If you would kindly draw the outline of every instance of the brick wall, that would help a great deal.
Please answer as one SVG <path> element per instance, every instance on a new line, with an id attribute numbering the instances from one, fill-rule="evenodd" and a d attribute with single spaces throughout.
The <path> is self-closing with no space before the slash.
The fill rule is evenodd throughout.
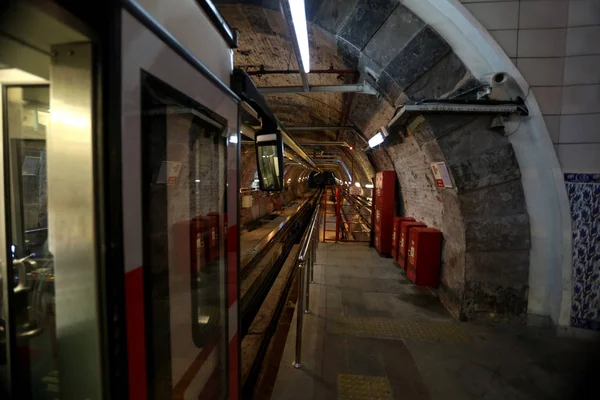
<path id="1" fill-rule="evenodd" d="M 413 136 L 406 138 L 402 144 L 387 146 L 387 151 L 394 162 L 394 166 L 399 184 L 400 192 L 400 197 L 398 198 L 397 213 L 400 212 L 404 215 L 413 217 L 417 220 L 421 221 L 434 228 L 441 229 L 443 208 L 441 198 L 437 191 L 426 155 L 421 150 Z"/>

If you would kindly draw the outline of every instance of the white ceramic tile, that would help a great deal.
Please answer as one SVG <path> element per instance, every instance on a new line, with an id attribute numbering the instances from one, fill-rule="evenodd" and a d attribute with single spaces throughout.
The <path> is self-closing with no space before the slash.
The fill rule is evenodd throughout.
<path id="1" fill-rule="evenodd" d="M 566 49 L 566 56 L 600 54 L 600 26 L 586 26 L 584 27 L 570 27 L 567 32 Z"/>
<path id="2" fill-rule="evenodd" d="M 563 88 L 562 103 L 562 114 L 575 114 L 596 113 L 600 113 L 600 85 L 583 85 L 581 86 L 567 86 Z"/>
<path id="3" fill-rule="evenodd" d="M 530 86 L 559 86 L 563 84 L 563 68 L 564 58 L 519 58 L 517 62 L 517 66 L 527 81 Z"/>
<path id="4" fill-rule="evenodd" d="M 562 87 L 533 87 L 532 91 L 536 98 L 541 108 L 542 114 L 547 115 L 559 115 L 561 112 L 561 99 Z"/>
<path id="5" fill-rule="evenodd" d="M 544 116 L 544 119 L 548 130 L 552 141 L 554 143 L 558 143 L 559 141 L 560 127 L 560 121 L 561 117 L 559 116 Z"/>
<path id="6" fill-rule="evenodd" d="M 600 114 L 583 114 L 581 115 L 562 115 L 560 121 L 560 130 L 559 143 L 600 143 Z"/>
<path id="7" fill-rule="evenodd" d="M 598 156 L 600 153 L 600 144 L 560 144 L 556 146 L 557 154 L 561 165 L 564 172 L 579 173 L 595 173 L 600 172 L 600 157 Z"/>
<path id="8" fill-rule="evenodd" d="M 516 57 L 517 53 L 517 30 L 504 30 L 500 31 L 488 31 L 491 35 L 505 52 L 508 57 Z"/>
<path id="9" fill-rule="evenodd" d="M 536 29 L 532 30 L 520 30 L 518 38 L 518 57 L 560 57 L 564 56 L 566 33 L 566 29 Z"/>
<path id="10" fill-rule="evenodd" d="M 535 28 L 561 28 L 567 26 L 568 16 L 568 10 L 569 2 L 561 0 L 542 0 L 538 1 L 524 1 L 520 3 L 519 26 L 520 29 Z"/>
<path id="11" fill-rule="evenodd" d="M 519 7 L 519 1 L 511 1 L 509 2 L 499 2 L 469 3 L 464 5 L 482 25 L 488 30 L 509 29 L 518 29 Z"/>
<path id="12" fill-rule="evenodd" d="M 565 58 L 564 75 L 564 85 L 593 84 L 600 83 L 600 55 L 594 55 L 590 56 L 577 56 Z"/>
<path id="13" fill-rule="evenodd" d="M 569 7 L 568 25 L 572 26 L 593 25 L 600 24 L 600 1 L 596 0 L 571 0 Z"/>

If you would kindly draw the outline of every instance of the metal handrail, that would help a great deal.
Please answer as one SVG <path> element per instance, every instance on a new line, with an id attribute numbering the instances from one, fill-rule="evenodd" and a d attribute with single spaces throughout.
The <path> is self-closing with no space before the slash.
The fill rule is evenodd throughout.
<path id="1" fill-rule="evenodd" d="M 300 269 L 300 275 L 298 281 L 298 291 L 299 295 L 297 305 L 297 323 L 295 359 L 293 365 L 296 368 L 301 368 L 302 338 L 303 322 L 304 314 L 310 313 L 309 307 L 310 293 L 310 283 L 314 283 L 313 279 L 314 275 L 313 269 L 316 256 L 316 251 L 318 244 L 318 234 L 320 205 L 317 205 L 308 228 L 303 235 L 300 244 L 300 250 L 298 258 L 298 266 Z"/>

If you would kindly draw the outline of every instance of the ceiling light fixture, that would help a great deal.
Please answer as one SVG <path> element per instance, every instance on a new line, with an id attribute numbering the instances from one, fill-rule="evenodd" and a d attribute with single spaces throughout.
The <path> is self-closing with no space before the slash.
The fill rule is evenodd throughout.
<path id="1" fill-rule="evenodd" d="M 372 137 L 369 139 L 368 143 L 371 148 L 373 148 L 377 146 L 383 142 L 388 135 L 388 131 L 385 127 L 381 127 L 377 133 Z"/>
<path id="2" fill-rule="evenodd" d="M 304 0 L 288 0 L 290 8 L 296 39 L 297 41 L 304 73 L 310 73 L 310 57 L 309 46 L 305 8 L 305 4 Z"/>

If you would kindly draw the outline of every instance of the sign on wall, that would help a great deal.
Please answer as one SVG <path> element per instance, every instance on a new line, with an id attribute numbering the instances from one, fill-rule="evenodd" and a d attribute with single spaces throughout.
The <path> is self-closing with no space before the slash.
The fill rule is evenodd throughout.
<path id="1" fill-rule="evenodd" d="M 436 163 L 431 163 L 431 167 L 436 183 L 439 188 L 451 188 L 453 187 L 451 178 L 449 173 L 445 162 L 434 162 Z"/>

